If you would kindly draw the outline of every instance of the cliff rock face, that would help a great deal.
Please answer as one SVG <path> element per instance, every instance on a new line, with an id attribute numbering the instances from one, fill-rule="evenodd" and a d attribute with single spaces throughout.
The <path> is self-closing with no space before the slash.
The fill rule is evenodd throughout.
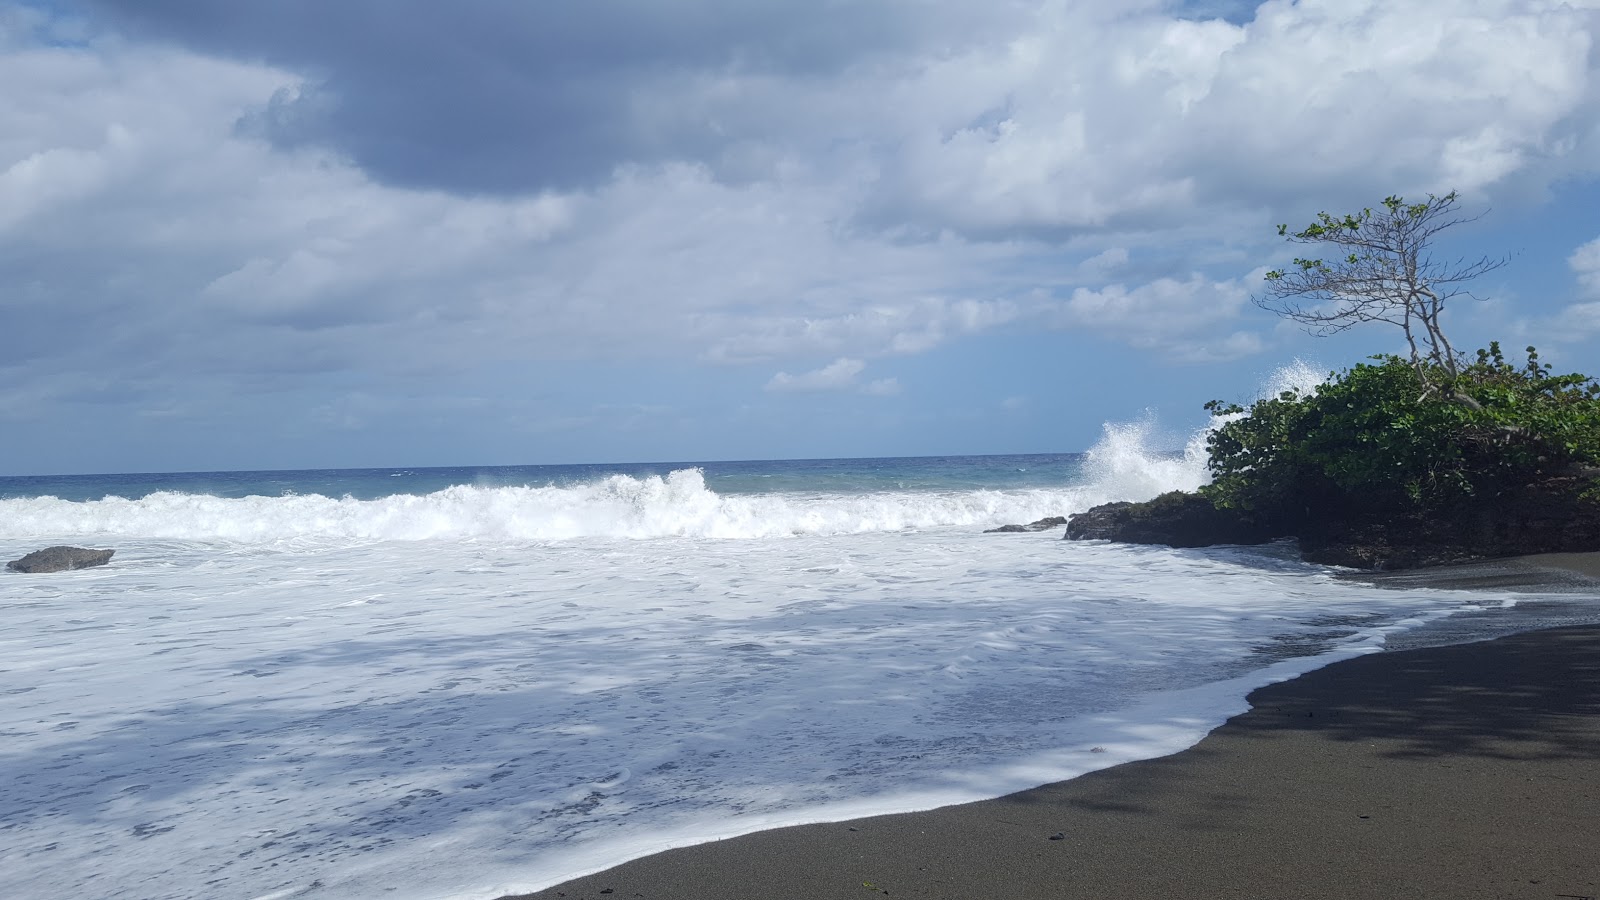
<path id="1" fill-rule="evenodd" d="M 48 573 L 106 565 L 114 554 L 114 550 L 97 550 L 65 546 L 55 546 L 30 553 L 7 564 L 9 570 L 25 573 Z"/>
<path id="2" fill-rule="evenodd" d="M 1279 538 L 1297 537 L 1303 557 L 1310 562 L 1370 569 L 1400 569 L 1537 553 L 1600 551 L 1600 499 L 1583 495 L 1593 482 L 1582 478 L 1554 478 L 1465 503 L 1445 514 L 1422 516 L 1406 511 L 1353 507 L 1295 519 L 1248 516 L 1232 510 L 1218 510 L 1200 495 L 1173 492 L 1144 503 L 1115 503 L 1098 506 L 1069 518 L 1066 539 L 1100 539 L 1181 547 L 1261 543 Z"/>

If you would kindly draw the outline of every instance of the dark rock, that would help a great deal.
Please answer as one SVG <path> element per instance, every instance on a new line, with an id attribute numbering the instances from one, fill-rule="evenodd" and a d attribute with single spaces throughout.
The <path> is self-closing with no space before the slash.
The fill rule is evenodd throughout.
<path id="1" fill-rule="evenodd" d="M 1588 552 L 1600 550 L 1600 499 L 1583 497 L 1591 481 L 1575 478 L 1550 478 L 1535 484 L 1504 490 L 1492 496 L 1474 498 L 1445 514 L 1429 517 L 1413 515 L 1385 515 L 1369 510 L 1355 510 L 1303 530 L 1299 541 L 1303 558 L 1312 562 L 1356 568 L 1391 570 L 1467 562 L 1480 559 L 1560 552 Z"/>
<path id="2" fill-rule="evenodd" d="M 26 573 L 48 573 L 107 565 L 115 551 L 111 550 L 97 550 L 65 546 L 55 546 L 30 553 L 7 564 L 9 570 Z"/>
<path id="3" fill-rule="evenodd" d="M 1100 539 L 1143 544 L 1162 544 L 1177 547 L 1201 547 L 1222 544 L 1257 544 L 1272 540 L 1280 535 L 1235 511 L 1218 509 L 1200 495 L 1174 491 L 1142 503 L 1118 502 L 1097 506 L 1069 518 L 1065 538 L 1072 540 Z"/>
<path id="4" fill-rule="evenodd" d="M 1575 477 L 1556 477 L 1464 501 L 1445 513 L 1429 515 L 1354 500 L 1342 506 L 1298 510 L 1296 515 L 1245 514 L 1234 510 L 1218 510 L 1200 495 L 1172 492 L 1143 503 L 1108 503 L 1070 517 L 1065 538 L 1075 540 L 1098 539 L 1182 547 L 1261 543 L 1280 538 L 1296 537 L 1303 558 L 1310 562 L 1364 569 L 1394 570 L 1542 553 L 1600 551 L 1600 498 L 1585 495 L 1593 481 Z"/>
<path id="5" fill-rule="evenodd" d="M 1068 518 L 1059 516 L 1053 516 L 1040 519 L 1026 525 L 1010 524 L 987 530 L 982 533 L 1012 533 L 1037 532 L 1067 524 Z"/>

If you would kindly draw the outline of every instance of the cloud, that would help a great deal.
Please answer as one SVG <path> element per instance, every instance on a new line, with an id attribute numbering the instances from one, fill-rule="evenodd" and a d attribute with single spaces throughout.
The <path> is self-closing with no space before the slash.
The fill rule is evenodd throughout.
<path id="1" fill-rule="evenodd" d="M 1285 195 L 1377 184 L 1404 192 L 1457 188 L 1472 193 L 1528 171 L 1548 179 L 1595 171 L 1597 107 L 1588 59 L 1600 9 L 1552 0 L 1395 0 L 1332 4 L 1271 1 L 1224 21 L 1158 3 L 974 5 L 956 0 L 899 0 L 842 6 L 821 17 L 802 0 L 510 5 L 474 0 L 448 5 L 402 0 L 241 2 L 220 10 L 202 0 L 93 0 L 87 6 L 128 34 L 177 43 L 207 56 L 266 62 L 298 76 L 240 114 L 240 128 L 286 150 L 329 150 L 385 184 L 495 194 L 596 188 L 627 166 L 698 163 L 729 183 L 772 179 L 798 159 L 869 179 L 872 194 L 862 213 L 881 223 L 981 234 L 1157 221 L 1222 205 L 1276 203 Z"/>
<path id="2" fill-rule="evenodd" d="M 1541 338 L 1558 344 L 1585 340 L 1600 333 L 1600 237 L 1576 247 L 1566 260 L 1575 277 L 1581 299 L 1564 307 L 1550 316 L 1519 322 L 1519 334 L 1537 333 Z"/>
<path id="3" fill-rule="evenodd" d="M 797 375 L 779 371 L 765 384 L 765 390 L 772 392 L 824 392 L 855 391 L 868 396 L 885 397 L 898 395 L 902 389 L 898 379 L 892 377 L 876 379 L 862 385 L 857 379 L 867 366 L 864 362 L 856 359 L 840 358 L 824 367 Z"/>
<path id="4" fill-rule="evenodd" d="M 1000 38 L 1015 18 L 952 3 L 929 4 L 902 0 L 839 6 L 822 15 L 803 0 L 662 2 L 603 0 L 578 4 L 507 4 L 493 0 L 461 0 L 448 6 L 413 0 L 352 0 L 332 6 L 313 0 L 245 0 L 222 10 L 202 0 L 90 0 L 88 6 L 129 34 L 185 46 L 208 55 L 260 61 L 306 74 L 304 82 L 277 92 L 241 120 L 242 127 L 284 149 L 334 150 L 386 184 L 492 193 L 588 188 L 604 183 L 618 167 L 712 158 L 737 149 L 754 127 L 745 105 L 765 84 L 830 83 L 855 67 L 916 56 L 954 39 L 963 43 Z"/>
<path id="5" fill-rule="evenodd" d="M 1160 278 L 1130 288 L 1120 282 L 1097 289 L 1079 288 L 1054 308 L 1052 318 L 1057 328 L 1088 328 L 1120 339 L 1133 346 L 1154 351 L 1175 362 L 1215 362 L 1231 360 L 1261 352 L 1263 345 L 1259 335 L 1242 331 L 1220 334 L 1215 331 L 1238 318 L 1250 295 L 1239 280 L 1214 281 L 1197 272 L 1184 279 Z"/>
<path id="6" fill-rule="evenodd" d="M 1600 237 L 1578 247 L 1568 259 L 1569 266 L 1573 271 L 1582 290 L 1592 296 L 1600 298 Z"/>
<path id="7" fill-rule="evenodd" d="M 801 353 L 856 352 L 887 354 L 912 354 L 925 352 L 953 338 L 983 331 L 1012 321 L 1023 315 L 1022 309 L 1013 301 L 956 300 L 938 297 L 896 299 L 885 290 L 882 299 L 854 309 L 850 298 L 866 295 L 875 287 L 866 281 L 851 284 L 847 293 L 836 298 L 836 312 L 805 316 L 783 315 L 744 315 L 735 320 L 724 314 L 709 314 L 699 321 L 708 330 L 722 333 L 705 354 L 710 361 L 743 362 Z M 932 260 L 921 272 L 926 275 L 942 271 Z M 944 269 L 944 277 L 957 274 Z"/>
<path id="8" fill-rule="evenodd" d="M 1079 5 L 1040 8 L 1034 26 L 1004 45 L 984 45 L 919 70 L 894 88 L 902 131 L 878 201 L 889 213 L 971 233 L 1027 229 L 1092 229 L 1162 221 L 1240 203 L 1277 206 L 1287 194 L 1341 194 L 1358 185 L 1383 185 L 1403 193 L 1457 188 L 1474 195 L 1519 173 L 1594 172 L 1600 149 L 1593 146 L 1599 114 L 1589 55 L 1600 11 L 1553 2 L 1496 3 L 1403 1 L 1340 4 L 1267 2 L 1245 23 L 1181 20 L 1152 7 L 1115 14 Z"/>
<path id="9" fill-rule="evenodd" d="M 856 387 L 856 379 L 865 368 L 865 362 L 855 359 L 841 358 L 824 367 L 798 375 L 793 375 L 780 371 L 773 376 L 766 386 L 766 390 L 782 392 L 813 392 L 847 390 Z"/>
<path id="10" fill-rule="evenodd" d="M 75 18 L 30 5 L 0 12 L 0 165 L 0 305 L 9 338 L 0 366 L 0 408 L 15 416 L 62 401 L 202 410 L 239 394 L 360 380 L 429 383 L 464 373 L 498 373 L 531 360 L 797 367 L 796 360 L 864 360 L 925 353 L 980 335 L 1055 329 L 1081 331 L 1173 361 L 1224 361 L 1262 350 L 1244 321 L 1245 269 L 1264 249 L 1251 230 L 1340 198 L 1438 187 L 1537 196 L 1546 185 L 1595 175 L 1600 106 L 1590 49 L 1600 32 L 1600 9 L 1540 0 L 1509 0 L 1492 10 L 1461 0 L 1336 4 L 1271 2 L 1209 22 L 1152 1 L 1117 5 L 892 0 L 815 15 L 814 3 L 770 2 L 534 4 L 385 2 L 86 0 Z M 856 376 L 853 389 L 887 394 L 899 383 Z M 1592 291 L 1595 267 L 1573 267 Z"/>

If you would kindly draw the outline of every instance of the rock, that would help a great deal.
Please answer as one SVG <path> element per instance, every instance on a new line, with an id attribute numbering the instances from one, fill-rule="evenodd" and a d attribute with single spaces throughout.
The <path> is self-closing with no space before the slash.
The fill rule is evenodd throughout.
<path id="1" fill-rule="evenodd" d="M 1224 544 L 1258 544 L 1272 540 L 1280 535 L 1235 511 L 1218 509 L 1200 495 L 1174 491 L 1142 503 L 1117 502 L 1098 506 L 1069 517 L 1065 538 L 1071 540 L 1099 539 L 1142 544 L 1162 544 L 1175 547 L 1200 547 Z"/>
<path id="2" fill-rule="evenodd" d="M 9 570 L 25 573 L 48 573 L 106 565 L 114 554 L 114 550 L 98 550 L 64 546 L 55 546 L 30 553 L 7 564 Z"/>
<path id="3" fill-rule="evenodd" d="M 987 530 L 982 533 L 1012 533 L 1035 532 L 1041 531 L 1067 524 L 1068 518 L 1059 516 L 1053 516 L 1040 519 L 1026 525 L 1010 524 Z"/>
<path id="4" fill-rule="evenodd" d="M 1588 495 L 1592 480 L 1562 476 L 1503 490 L 1492 496 L 1475 497 L 1444 512 L 1429 516 L 1357 499 L 1336 506 L 1326 502 L 1277 516 L 1216 509 L 1202 496 L 1174 491 L 1143 503 L 1120 502 L 1101 505 L 1070 517 L 1065 537 L 1072 540 L 1098 539 L 1189 548 L 1226 544 L 1255 544 L 1281 538 L 1296 537 L 1302 557 L 1309 562 L 1365 569 L 1394 570 L 1542 553 L 1600 551 L 1600 499 Z"/>
<path id="5" fill-rule="evenodd" d="M 1543 481 L 1464 502 L 1446 516 L 1384 515 L 1365 509 L 1331 517 L 1317 527 L 1304 529 L 1299 542 L 1303 558 L 1311 562 L 1357 568 L 1391 570 L 1458 563 L 1490 558 L 1562 552 L 1590 552 L 1600 550 L 1600 499 L 1584 498 L 1590 482 L 1577 478 L 1548 478 Z"/>

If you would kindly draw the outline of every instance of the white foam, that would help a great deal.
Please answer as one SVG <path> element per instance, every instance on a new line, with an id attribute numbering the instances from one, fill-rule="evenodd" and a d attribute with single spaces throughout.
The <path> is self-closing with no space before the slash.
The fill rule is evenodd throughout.
<path id="1" fill-rule="evenodd" d="M 200 494 L 161 492 L 133 500 L 116 497 L 75 503 L 50 497 L 0 500 L 0 538 L 111 536 L 260 543 L 306 538 L 349 540 L 549 540 L 682 537 L 748 539 L 790 535 L 846 534 L 1029 521 L 1086 509 L 1103 492 L 1090 488 L 893 492 L 865 494 L 808 494 L 720 495 L 708 488 L 699 469 L 684 469 L 662 477 L 611 476 L 589 484 L 567 487 L 500 487 L 456 486 L 423 496 L 404 494 L 369 500 L 310 495 L 229 499 Z"/>
<path id="2" fill-rule="evenodd" d="M 1244 416 L 1245 412 L 1215 416 L 1189 436 L 1180 453 L 1173 453 L 1162 445 L 1158 420 L 1152 412 L 1133 422 L 1104 423 L 1102 439 L 1086 453 L 1084 497 L 1093 498 L 1094 503 L 1116 500 L 1143 501 L 1173 490 L 1192 491 L 1210 482 L 1208 440 L 1215 430 Z M 1313 394 L 1327 379 L 1326 372 L 1313 362 L 1298 358 L 1271 373 L 1257 399 L 1278 397 L 1288 392 L 1304 398 Z"/>
<path id="3" fill-rule="evenodd" d="M 1107 500 L 1143 501 L 1172 490 L 1192 491 L 1210 480 L 1207 466 L 1206 429 L 1199 430 L 1188 439 L 1181 456 L 1161 451 L 1153 439 L 1158 429 L 1155 416 L 1147 414 L 1143 419 L 1129 423 L 1105 423 L 1103 438 L 1086 454 L 1085 471 L 1089 491 Z"/>
<path id="4" fill-rule="evenodd" d="M 318 882 L 324 895 L 352 899 L 486 898 L 541 886 L 664 847 L 783 824 L 920 808 L 996 794 L 1187 745 L 1239 707 L 1247 687 L 1315 662 L 1277 663 L 1250 650 L 1325 633 L 1333 654 L 1370 650 L 1390 622 L 1433 614 L 1457 601 L 1442 593 L 1387 591 L 1331 581 L 1313 567 L 1271 557 L 1071 543 L 1049 535 L 979 535 L 963 528 L 731 540 L 441 541 L 253 544 L 129 538 L 111 567 L 48 577 L 2 579 L 0 798 L 0 895 L 168 898 L 292 896 Z M 1323 624 L 1331 615 L 1373 620 L 1346 630 Z"/>

